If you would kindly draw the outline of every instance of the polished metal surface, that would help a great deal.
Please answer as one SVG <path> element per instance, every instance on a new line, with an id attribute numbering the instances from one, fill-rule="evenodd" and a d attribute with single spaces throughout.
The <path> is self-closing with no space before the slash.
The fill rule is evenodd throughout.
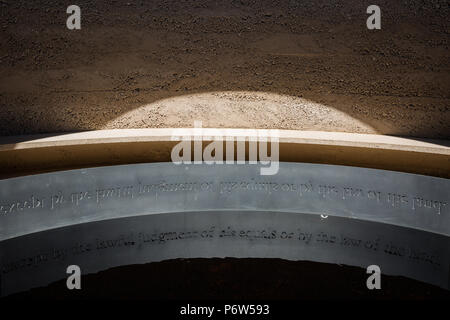
<path id="1" fill-rule="evenodd" d="M 69 265 L 79 265 L 82 275 L 121 265 L 135 264 L 179 258 L 237 257 L 276 258 L 334 263 L 362 267 L 361 274 L 370 265 L 378 265 L 384 275 L 401 275 L 445 288 L 449 286 L 450 238 L 442 235 L 379 223 L 336 217 L 323 218 L 314 214 L 274 212 L 250 212 L 212 211 L 208 212 L 186 212 L 123 218 L 82 224 L 24 236 L 0 242 L 1 261 L 2 291 L 4 295 L 48 284 L 54 281 L 67 278 L 66 269 Z"/>
<path id="2" fill-rule="evenodd" d="M 238 210 L 300 212 L 344 217 L 381 222 L 443 234 L 450 235 L 450 180 L 432 177 L 380 170 L 341 166 L 298 163 L 281 163 L 278 175 L 261 177 L 259 165 L 175 165 L 171 163 L 156 163 L 105 167 L 75 170 L 8 179 L 0 181 L 0 241 L 25 234 L 81 223 L 131 216 L 173 212 L 221 210 Z"/>
<path id="3" fill-rule="evenodd" d="M 430 283 L 445 288 L 449 288 L 450 230 L 450 181 L 446 179 L 380 170 L 341 166 L 300 163 L 281 163 L 278 175 L 261 177 L 259 165 L 176 165 L 169 163 L 155 163 L 93 168 L 43 174 L 0 181 L 0 258 L 2 295 L 44 285 L 66 277 L 65 270 L 68 265 L 79 264 L 84 274 L 99 271 L 115 266 L 177 258 L 214 257 L 269 257 L 346 264 L 365 268 L 373 264 L 379 265 L 385 274 L 400 275 Z"/>

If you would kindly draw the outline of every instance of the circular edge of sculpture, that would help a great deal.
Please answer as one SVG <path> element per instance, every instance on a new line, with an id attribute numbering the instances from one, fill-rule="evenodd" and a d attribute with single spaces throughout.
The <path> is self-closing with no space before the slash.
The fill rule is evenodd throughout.
<path id="1" fill-rule="evenodd" d="M 174 128 L 156 129 L 124 129 L 91 131 L 71 133 L 22 136 L 0 137 L 0 179 L 46 172 L 101 166 L 151 162 L 171 162 L 171 149 L 180 141 L 173 137 L 194 136 L 204 141 L 203 148 L 218 131 L 236 139 L 246 139 L 250 137 L 269 140 L 275 133 L 279 147 L 279 160 L 287 162 L 301 162 L 342 165 L 379 169 L 450 178 L 450 141 L 399 137 L 379 135 L 331 132 L 284 130 L 254 129 Z"/>
<path id="2" fill-rule="evenodd" d="M 396 226 L 374 223 L 382 229 L 374 232 L 373 222 L 352 220 L 340 217 L 333 217 L 325 223 L 313 215 L 276 212 L 246 212 L 243 219 L 236 220 L 236 216 L 243 217 L 241 212 L 230 213 L 219 210 L 213 214 L 202 212 L 182 212 L 148 216 L 139 216 L 84 223 L 26 235 L 2 242 L 3 248 L 3 271 L 2 293 L 6 295 L 34 287 L 39 287 L 64 278 L 64 273 L 52 272 L 56 269 L 64 270 L 69 263 L 81 266 L 87 275 L 118 266 L 170 260 L 176 258 L 223 258 L 227 257 L 242 258 L 276 258 L 292 261 L 312 261 L 364 267 L 374 262 L 380 262 L 385 274 L 405 277 L 434 285 L 448 290 L 448 257 L 445 253 L 449 238 L 438 234 Z M 425 261 L 421 264 L 407 255 L 399 256 L 394 248 L 397 244 L 406 242 L 411 249 L 429 245 L 430 241 L 436 245 L 436 250 L 441 253 L 438 267 Z M 237 236 L 223 235 L 223 231 L 229 232 L 227 226 L 234 228 L 275 231 L 277 235 L 274 239 L 255 239 L 251 240 Z M 369 246 L 330 246 L 328 236 L 324 238 L 329 232 L 367 243 L 377 238 L 376 250 Z M 71 248 L 64 257 L 40 258 L 31 264 L 16 265 L 16 261 L 29 261 L 23 257 L 36 257 L 62 251 Z M 120 246 L 104 247 L 103 239 L 120 239 L 124 241 Z M 154 241 L 147 237 L 154 232 L 169 237 L 164 242 Z M 195 230 L 199 231 L 196 237 L 178 238 L 173 236 Z M 292 238 L 283 238 L 283 234 L 290 234 L 291 230 L 297 235 Z M 82 250 L 87 243 L 92 245 L 90 250 Z M 241 246 L 249 241 L 254 244 L 245 248 Z M 19 246 L 24 248 L 24 252 L 11 249 Z M 262 217 L 255 224 L 254 214 Z M 83 241 L 77 241 L 79 233 L 83 235 Z M 304 232 L 310 232 L 312 238 L 304 236 Z M 98 259 L 91 258 L 97 254 L 101 254 Z M 355 253 L 360 257 L 355 261 Z M 186 223 L 180 224 L 180 219 Z"/>

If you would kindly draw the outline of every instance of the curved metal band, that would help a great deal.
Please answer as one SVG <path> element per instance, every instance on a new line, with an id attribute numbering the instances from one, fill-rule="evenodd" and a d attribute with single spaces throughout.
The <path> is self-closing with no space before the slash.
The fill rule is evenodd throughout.
<path id="1" fill-rule="evenodd" d="M 9 179 L 0 181 L 0 241 L 30 233 L 82 223 L 114 218 L 161 213 L 190 211 L 237 210 L 298 212 L 337 216 L 391 224 L 450 236 L 450 183 L 448 179 L 373 169 L 339 166 L 280 162 L 278 174 L 271 176 L 260 176 L 261 165 L 238 165 L 209 165 L 205 164 L 177 165 L 170 163 L 138 164 L 74 170 Z"/>
<path id="2" fill-rule="evenodd" d="M 402 275 L 443 287 L 449 288 L 450 231 L 449 198 L 450 181 L 446 179 L 373 169 L 300 163 L 279 163 L 279 172 L 272 176 L 260 176 L 260 165 L 177 165 L 170 163 L 154 163 L 82 169 L 9 179 L 0 181 L 0 260 L 3 295 L 46 284 L 65 277 L 65 268 L 72 264 L 80 265 L 84 273 L 95 272 L 119 265 L 157 261 L 174 258 L 213 257 L 275 257 L 293 260 L 308 260 L 366 267 L 372 264 L 380 265 L 384 274 Z"/>

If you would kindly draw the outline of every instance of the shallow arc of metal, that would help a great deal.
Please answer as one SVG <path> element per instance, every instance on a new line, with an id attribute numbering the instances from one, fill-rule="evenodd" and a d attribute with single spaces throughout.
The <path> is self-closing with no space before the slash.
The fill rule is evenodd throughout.
<path id="1" fill-rule="evenodd" d="M 9 179 L 0 181 L 0 241 L 27 234 L 75 224 L 129 216 L 186 211 L 233 210 L 300 212 L 351 218 L 385 223 L 432 232 L 450 236 L 450 201 L 449 197 L 450 180 L 446 179 L 381 170 L 329 165 L 298 163 L 279 163 L 279 172 L 273 176 L 260 176 L 260 166 L 244 165 L 176 165 L 169 163 L 156 163 L 115 166 L 74 170 Z"/>
<path id="2" fill-rule="evenodd" d="M 65 271 L 68 265 L 79 265 L 84 275 L 123 265 L 138 264 L 181 258 L 278 258 L 297 261 L 302 260 L 365 267 L 376 264 L 381 268 L 382 274 L 403 276 L 449 289 L 450 237 L 407 228 L 340 217 L 321 218 L 316 215 L 297 213 L 263 212 L 215 212 L 187 212 L 121 218 L 80 224 L 27 235 L 0 242 L 0 269 L 2 277 L 2 294 L 6 295 L 36 287 L 44 286 L 67 277 Z"/>
<path id="3" fill-rule="evenodd" d="M 65 276 L 64 269 L 67 264 L 80 264 L 86 272 L 90 273 L 129 263 L 142 263 L 174 258 L 217 257 L 276 257 L 291 260 L 308 260 L 362 266 L 381 263 L 386 274 L 403 275 L 445 288 L 449 288 L 450 242 L 449 198 L 450 182 L 446 179 L 374 169 L 301 163 L 279 163 L 279 172 L 272 176 L 261 176 L 259 165 L 176 165 L 169 163 L 153 163 L 81 169 L 0 180 L 0 256 L 3 292 L 10 293 L 46 284 Z M 210 239 L 193 239 L 176 244 L 170 242 L 164 247 L 154 246 L 141 252 L 131 245 L 130 253 L 122 248 L 109 252 L 97 248 L 84 255 L 70 254 L 79 244 L 90 243 L 93 247 L 104 239 L 116 239 L 129 233 L 138 243 L 141 233 L 185 232 L 180 227 L 207 231 L 212 226 L 226 231 L 227 227 L 251 229 L 258 225 L 262 228 L 275 228 L 280 238 L 266 239 L 224 238 L 217 234 Z M 287 230 L 301 239 L 301 230 L 289 230 L 296 224 L 315 237 L 315 246 L 308 246 L 300 241 L 282 242 L 281 231 Z M 58 258 L 59 252 L 66 252 L 64 260 L 42 260 L 42 254 Z M 331 236 L 338 230 L 339 240 L 320 240 L 323 232 Z M 360 243 L 357 248 L 347 247 L 348 238 Z M 374 252 L 363 250 L 365 246 L 378 248 Z M 28 275 L 28 265 L 37 267 Z M 59 271 L 59 278 L 52 276 Z"/>

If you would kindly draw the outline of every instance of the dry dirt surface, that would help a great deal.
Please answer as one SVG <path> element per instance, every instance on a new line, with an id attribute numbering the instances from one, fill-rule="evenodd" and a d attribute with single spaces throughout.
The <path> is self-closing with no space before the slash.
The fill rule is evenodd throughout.
<path id="1" fill-rule="evenodd" d="M 0 135 L 9 135 L 119 128 L 193 127 L 195 120 L 201 120 L 204 127 L 267 128 L 373 133 L 432 138 L 450 138 L 450 63 L 449 56 L 450 8 L 447 0 L 377 0 L 382 12 L 382 30 L 366 29 L 367 8 L 373 1 L 350 0 L 346 1 L 325 0 L 285 1 L 250 0 L 230 1 L 192 0 L 142 1 L 124 0 L 72 1 L 81 7 L 81 30 L 67 30 L 66 25 L 68 1 L 56 0 L 0 0 L 0 62 Z"/>

